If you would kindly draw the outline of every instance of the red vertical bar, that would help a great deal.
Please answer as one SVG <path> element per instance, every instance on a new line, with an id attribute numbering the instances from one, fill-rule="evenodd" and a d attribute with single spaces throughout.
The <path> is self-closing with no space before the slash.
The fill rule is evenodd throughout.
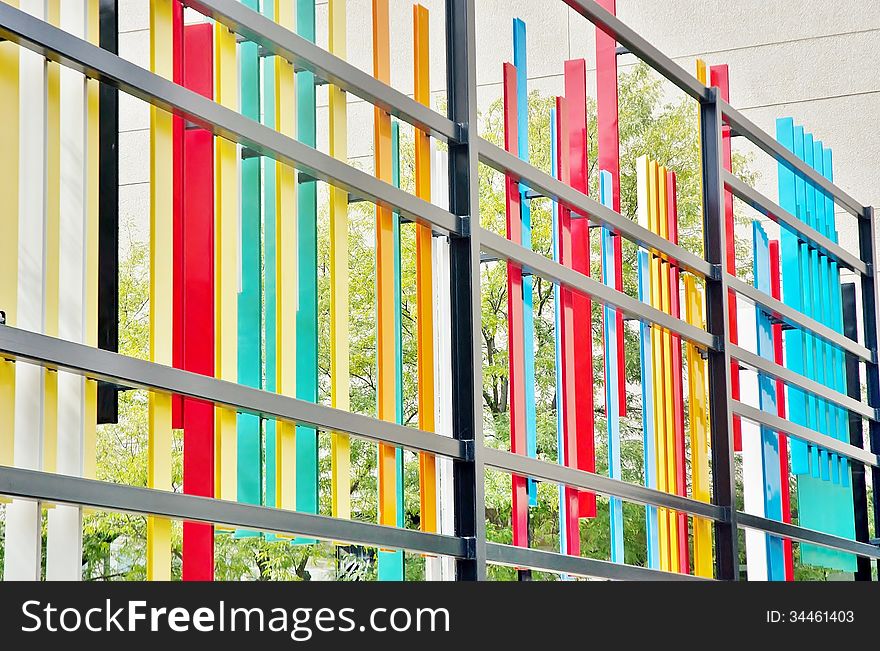
<path id="1" fill-rule="evenodd" d="M 575 382 L 573 312 L 572 290 L 560 287 L 560 320 L 562 353 L 563 439 L 564 443 L 563 458 L 566 467 L 578 468 L 577 422 Z M 559 180 L 566 184 L 570 183 L 569 149 L 564 145 L 569 126 L 568 103 L 566 98 L 556 97 L 557 130 L 557 173 Z M 579 495 L 578 489 L 566 486 L 564 492 L 564 504 L 559 506 L 566 509 L 566 550 L 569 555 L 580 556 Z M 572 239 L 570 211 L 561 204 L 558 208 L 558 227 L 560 262 L 567 267 L 572 267 Z"/>
<path id="2" fill-rule="evenodd" d="M 616 49 L 617 45 L 615 38 L 597 27 L 596 32 L 597 100 L 598 155 L 599 169 L 609 171 L 612 176 L 612 207 L 616 212 L 620 212 L 619 116 L 618 111 L 618 73 Z M 621 371 L 618 376 L 619 413 L 621 417 L 626 417 L 626 381 L 625 370 L 623 311 L 616 311 L 617 352 Z M 621 236 L 615 235 L 613 240 L 614 244 L 615 274 L 615 289 L 623 291 Z M 616 16 L 616 0 L 598 0 L 598 4 Z"/>
<path id="3" fill-rule="evenodd" d="M 724 197 L 725 225 L 727 272 L 736 276 L 736 256 L 735 251 L 733 197 L 729 191 L 725 190 Z M 720 95 L 724 101 L 729 101 L 729 82 L 728 65 L 710 66 L 710 85 L 718 88 Z M 726 171 L 732 172 L 731 134 L 729 124 L 725 121 L 722 126 L 722 162 Z M 728 296 L 729 308 L 729 334 L 731 343 L 737 344 L 738 339 L 737 316 L 737 305 L 735 293 L 731 291 Z M 734 360 L 731 364 L 731 394 L 734 399 L 739 399 L 740 394 L 739 373 L 738 363 Z M 739 416 L 734 415 L 733 421 L 734 450 L 742 451 L 741 432 L 741 422 Z"/>
<path id="4" fill-rule="evenodd" d="M 591 314 L 591 299 L 580 293 L 572 293 L 571 297 L 573 309 L 573 341 L 578 343 L 575 352 L 575 399 L 577 439 L 578 450 L 577 455 L 578 469 L 595 472 L 593 369 Z M 569 149 L 570 185 L 584 194 L 589 194 L 588 176 L 589 172 L 588 159 L 586 103 L 586 62 L 582 59 L 565 61 L 564 82 L 568 116 L 568 131 L 564 133 L 564 148 Z M 571 265 L 573 269 L 586 275 L 590 276 L 590 244 L 589 221 L 582 217 L 571 219 Z M 596 494 L 586 491 L 579 491 L 579 517 L 596 517 Z"/>
<path id="5" fill-rule="evenodd" d="M 183 259 L 183 361 L 187 371 L 214 376 L 214 277 L 213 242 L 214 220 L 213 135 L 202 128 L 186 128 L 183 137 L 183 161 L 182 200 L 184 220 L 182 229 Z M 212 404 L 186 398 L 183 416 L 184 438 L 183 487 L 186 494 L 214 497 L 214 409 Z M 184 30 L 183 50 L 184 58 L 183 80 L 185 87 L 213 99 L 213 63 L 212 26 L 208 24 L 188 25 Z M 213 525 L 183 522 L 183 580 L 214 580 Z"/>
<path id="6" fill-rule="evenodd" d="M 507 267 L 508 345 L 510 409 L 510 451 L 517 454 L 526 454 L 525 390 L 523 382 L 524 374 L 524 318 L 522 292 L 522 269 L 509 261 Z M 504 137 L 506 151 L 516 155 L 518 151 L 517 98 L 516 67 L 506 62 L 503 67 Z M 512 474 L 512 515 L 513 545 L 528 547 L 528 498 L 526 477 Z M 522 242 L 521 210 L 519 186 L 517 179 L 505 177 L 506 199 L 506 226 L 508 239 L 518 244 Z"/>
<path id="7" fill-rule="evenodd" d="M 782 514 L 783 522 L 791 523 L 790 485 L 789 480 L 789 462 L 787 436 L 778 432 L 779 444 Z M 781 301 L 780 249 L 778 240 L 770 240 L 769 245 L 770 271 L 771 277 L 771 296 Z M 783 337 L 781 324 L 772 324 L 774 351 L 774 361 L 778 364 L 783 365 Z M 783 538 L 783 547 L 786 581 L 794 581 L 792 540 Z M 786 409 L 784 383 L 780 380 L 776 380 L 776 391 L 777 415 L 783 419 L 786 415 Z"/>
<path id="8" fill-rule="evenodd" d="M 172 363 L 175 368 L 183 368 L 183 211 L 182 179 L 183 175 L 183 146 L 184 120 L 178 116 L 173 116 L 173 203 L 174 207 L 173 224 L 173 246 L 174 250 L 173 263 L 173 313 L 172 336 Z M 181 2 L 175 1 L 172 6 L 173 58 L 173 81 L 177 84 L 183 84 L 183 8 Z M 179 429 L 183 427 L 183 397 L 179 395 L 172 395 L 172 428 Z"/>
<path id="9" fill-rule="evenodd" d="M 672 351 L 672 374 L 673 384 L 672 388 L 673 398 L 675 444 L 674 455 L 676 467 L 676 478 L 675 493 L 681 496 L 687 496 L 687 461 L 685 449 L 685 439 L 683 393 L 683 370 L 681 340 L 679 335 L 671 333 Z M 678 244 L 677 186 L 675 173 L 668 170 L 666 174 L 667 220 L 667 232 L 672 243 Z M 677 529 L 678 535 L 679 566 L 682 573 L 690 573 L 688 537 L 688 518 L 686 513 L 677 513 L 678 525 Z M 681 318 L 680 297 L 680 270 L 675 264 L 669 264 L 670 295 L 670 311 L 674 317 Z"/>

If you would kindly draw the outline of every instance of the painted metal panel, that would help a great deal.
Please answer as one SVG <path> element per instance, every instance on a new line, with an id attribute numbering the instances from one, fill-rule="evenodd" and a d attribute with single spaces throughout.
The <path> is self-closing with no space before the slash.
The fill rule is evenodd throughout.
<path id="1" fill-rule="evenodd" d="M 316 403 L 318 399 L 318 292 L 317 233 L 317 181 L 300 179 L 297 191 L 297 291 L 296 314 L 296 397 Z M 298 512 L 318 513 L 318 438 L 316 430 L 310 426 L 296 425 L 296 503 Z M 295 85 L 296 99 L 297 140 L 316 148 L 316 117 L 315 76 L 310 70 L 296 71 Z M 296 32 L 311 42 L 315 42 L 315 0 L 296 0 Z M 297 538 L 297 543 L 310 543 L 314 540 Z"/>
<path id="2" fill-rule="evenodd" d="M 523 313 L 524 309 L 522 298 L 523 287 L 521 267 L 515 263 L 507 262 L 507 307 L 510 413 L 510 451 L 515 454 L 526 454 L 525 400 L 524 377 Z M 511 63 L 505 63 L 503 77 L 504 101 L 504 132 L 505 150 L 515 154 L 518 148 L 517 103 L 517 70 Z M 513 545 L 529 547 L 529 530 L 528 497 L 525 477 L 513 474 L 511 478 L 512 484 L 512 519 Z M 505 177 L 506 201 L 506 237 L 513 242 L 520 245 L 522 234 L 521 209 L 521 195 L 518 183 L 510 177 Z"/>
<path id="3" fill-rule="evenodd" d="M 533 277 L 527 274 L 523 278 L 523 300 L 524 382 L 525 398 L 526 453 L 532 457 L 537 457 L 537 422 L 535 392 L 535 375 Z M 513 19 L 513 63 L 517 72 L 517 155 L 524 161 L 529 161 L 529 114 L 526 33 L 526 25 L 521 19 Z M 520 183 L 521 200 L 522 246 L 532 249 L 531 207 L 527 197 L 528 187 Z M 537 506 L 537 483 L 529 477 L 527 484 L 530 507 Z"/>
<path id="4" fill-rule="evenodd" d="M 173 315 L 173 123 L 171 115 L 151 105 L 150 243 L 150 361 L 168 365 L 172 365 Z M 151 392 L 149 398 L 148 487 L 171 491 L 171 398 L 166 394 Z M 150 3 L 150 27 L 151 71 L 168 79 L 173 79 L 173 49 L 167 46 L 173 41 L 173 0 L 156 0 Z M 171 524 L 169 520 L 149 516 L 147 523 L 147 579 L 152 580 L 169 580 L 171 575 Z"/>
<path id="5" fill-rule="evenodd" d="M 574 380 L 575 390 L 574 407 L 576 411 L 578 453 L 577 458 L 578 468 L 591 472 L 595 471 L 594 414 L 594 388 L 592 358 L 592 302 L 585 294 L 570 293 L 573 313 L 572 336 L 577 344 L 574 348 Z M 570 186 L 585 194 L 589 194 L 589 176 L 586 103 L 586 62 L 582 59 L 565 61 L 564 81 L 568 112 L 568 131 L 560 134 L 568 150 L 570 170 Z M 584 219 L 573 219 L 571 223 L 571 267 L 576 271 L 590 275 L 590 249 L 589 222 Z M 579 499 L 579 517 L 596 517 L 596 495 L 587 491 L 581 491 Z"/>

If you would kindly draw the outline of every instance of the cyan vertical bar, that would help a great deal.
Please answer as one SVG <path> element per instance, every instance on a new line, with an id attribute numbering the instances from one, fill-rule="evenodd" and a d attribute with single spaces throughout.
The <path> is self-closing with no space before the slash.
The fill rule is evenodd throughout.
<path id="1" fill-rule="evenodd" d="M 276 359 L 276 275 L 275 192 L 276 166 L 274 160 L 264 157 L 260 159 L 262 164 L 263 220 L 263 250 L 264 331 L 265 391 L 275 392 L 277 372 Z M 266 506 L 276 506 L 275 488 L 276 484 L 276 420 L 265 420 L 264 453 L 265 496 L 263 501 Z M 271 58 L 263 58 L 263 105 L 262 118 L 265 125 L 271 128 L 275 128 L 275 92 L 274 65 L 270 64 Z M 263 14 L 274 21 L 274 2 L 264 2 Z"/>
<path id="2" fill-rule="evenodd" d="M 782 296 L 784 303 L 797 310 L 802 310 L 802 287 L 799 263 L 800 252 L 798 234 L 783 224 L 780 227 L 780 247 L 782 290 Z M 798 215 L 797 178 L 793 169 L 786 162 L 779 162 L 778 167 L 778 195 L 780 206 L 793 215 Z M 804 374 L 804 345 L 802 332 L 796 328 L 784 332 L 787 364 L 795 373 Z M 806 443 L 796 438 L 790 438 L 790 444 L 792 463 L 792 472 L 797 475 L 809 472 L 808 448 Z M 806 399 L 805 393 L 794 387 L 788 387 L 789 415 L 794 423 L 805 425 Z M 777 140 L 790 151 L 794 151 L 795 130 L 792 118 L 778 118 L 776 124 Z"/>
<path id="3" fill-rule="evenodd" d="M 782 481 L 780 463 L 779 439 L 777 433 L 767 427 L 761 426 L 765 517 L 782 522 Z M 753 221 L 753 272 L 754 286 L 759 290 L 769 295 L 771 291 L 769 241 L 766 233 L 758 221 Z M 785 581 L 785 565 L 783 540 L 775 536 L 766 535 L 768 579 L 774 581 Z M 756 309 L 757 354 L 771 361 L 774 359 L 774 350 L 772 325 L 768 314 L 761 309 Z M 777 411 L 776 384 L 774 378 L 759 373 L 759 401 L 761 409 L 775 415 Z"/>
<path id="4" fill-rule="evenodd" d="M 830 267 L 832 307 L 831 312 L 833 322 L 832 327 L 840 334 L 844 333 L 842 291 L 839 268 L 837 262 L 831 262 Z M 844 352 L 837 347 L 833 347 L 834 355 L 834 361 L 833 366 L 835 378 L 835 388 L 842 392 L 846 393 L 846 379 L 844 371 L 845 361 Z M 833 242 L 838 243 L 838 234 L 836 229 L 835 208 L 833 197 L 826 192 L 825 197 L 826 234 Z M 838 407 L 838 439 L 849 442 L 848 421 L 848 413 L 843 409 Z M 831 148 L 825 148 L 823 152 L 823 174 L 829 181 L 833 181 L 833 157 Z M 846 488 L 850 488 L 849 466 L 847 457 L 839 456 L 841 485 Z"/>
<path id="5" fill-rule="evenodd" d="M 812 314 L 813 281 L 809 248 L 806 243 L 799 243 L 799 265 L 802 282 L 801 312 L 808 315 Z M 812 219 L 809 204 L 811 189 L 801 175 L 797 173 L 796 180 L 798 207 L 796 214 L 801 221 L 810 224 Z M 815 376 L 815 339 L 810 333 L 804 332 L 802 336 L 804 344 L 804 374 L 812 380 Z M 816 396 L 806 393 L 806 423 L 808 427 L 818 431 L 818 404 Z M 803 161 L 805 146 L 805 135 L 803 127 L 796 126 L 794 130 L 794 154 Z M 820 469 L 819 452 L 817 446 L 809 446 L 810 470 L 815 477 L 819 477 Z"/>
<path id="6" fill-rule="evenodd" d="M 644 322 L 639 322 L 640 340 L 640 365 L 642 400 L 642 419 L 645 486 L 653 489 L 657 488 L 655 438 L 653 430 L 654 417 L 653 412 L 654 395 L 651 369 L 652 357 L 651 335 L 650 326 Z M 657 506 L 646 505 L 647 566 L 655 570 L 660 568 Z M 638 299 L 646 303 L 650 302 L 650 255 L 647 251 L 638 250 Z"/>
<path id="7" fill-rule="evenodd" d="M 805 303 L 807 315 L 817 320 L 822 319 L 819 313 L 821 302 L 821 275 L 819 269 L 819 251 L 804 244 L 808 257 L 809 298 Z M 825 379 L 824 356 L 824 346 L 822 340 L 812 335 L 807 335 L 808 347 L 807 352 L 812 355 L 813 368 L 807 377 L 823 384 Z M 816 186 L 805 181 L 807 204 L 807 223 L 814 228 L 819 228 L 819 218 L 816 212 Z M 814 403 L 816 407 L 816 429 L 823 434 L 828 434 L 828 412 L 827 403 L 817 397 Z M 813 167 L 813 134 L 805 133 L 801 158 L 808 166 Z M 826 480 L 831 479 L 828 451 L 819 447 L 819 476 Z M 806 361 L 809 366 L 810 359 Z"/>
<path id="8" fill-rule="evenodd" d="M 606 408 L 609 470 L 609 478 L 622 480 L 621 467 L 619 389 L 619 361 L 617 353 L 617 315 L 615 309 L 606 305 L 604 309 L 604 351 Z M 625 563 L 623 507 L 621 498 L 610 496 L 609 501 L 611 552 L 611 562 Z M 601 247 L 603 282 L 611 288 L 616 286 L 614 233 L 603 226 L 601 233 Z M 600 196 L 602 204 L 613 209 L 613 181 L 610 171 L 600 170 Z"/>
<path id="9" fill-rule="evenodd" d="M 298 286 L 296 330 L 296 397 L 311 402 L 317 402 L 318 345 L 317 290 L 317 225 L 316 218 L 317 184 L 314 180 L 297 184 L 297 215 L 289 217 L 297 219 L 297 238 Z M 317 434 L 314 427 L 296 425 L 296 503 L 298 512 L 318 513 L 318 457 Z M 315 78 L 312 72 L 303 70 L 296 73 L 297 140 L 309 146 L 316 147 L 316 123 Z M 315 0 L 296 0 L 296 27 L 298 35 L 315 43 Z M 296 538 L 296 543 L 312 543 L 311 539 Z"/>
<path id="10" fill-rule="evenodd" d="M 400 221 L 400 214 L 395 212 L 392 219 L 394 271 L 394 302 L 395 372 L 396 422 L 404 425 L 403 399 L 402 323 Z M 402 550 L 378 550 L 378 580 L 383 581 L 403 581 L 405 577 L 404 568 L 404 554 Z M 404 527 L 403 449 L 398 447 L 396 451 L 396 527 Z M 400 186 L 399 121 L 392 120 L 392 181 L 396 188 Z"/>
<path id="11" fill-rule="evenodd" d="M 831 312 L 833 305 L 830 262 L 827 256 L 818 252 L 819 300 L 817 306 L 817 318 L 823 324 L 833 328 Z M 833 367 L 835 356 L 832 345 L 822 341 L 820 358 L 822 371 L 820 377 L 824 386 L 833 387 L 835 382 L 834 376 L 837 371 Z M 824 191 L 816 187 L 816 229 L 823 234 L 827 233 L 827 221 Z M 826 402 L 827 420 L 827 434 L 835 438 L 839 436 L 840 428 L 838 424 L 838 407 Z M 812 168 L 824 176 L 824 149 L 821 141 L 814 140 Z M 830 480 L 836 484 L 840 482 L 839 471 L 839 456 L 829 451 L 830 471 Z"/>
<path id="12" fill-rule="evenodd" d="M 524 375 L 526 438 L 526 451 L 528 456 L 537 457 L 537 433 L 535 385 L 534 324 L 533 299 L 533 279 L 531 275 L 523 275 L 523 288 L 524 316 L 523 320 L 524 356 Z M 518 157 L 525 161 L 529 161 L 529 113 L 527 79 L 526 24 L 520 19 L 513 19 L 513 51 L 514 65 L 517 71 L 517 107 Z M 532 248 L 530 201 L 526 196 L 528 189 L 524 184 L 520 184 L 521 201 L 522 245 L 528 249 Z M 537 483 L 529 477 L 527 485 L 530 506 L 537 506 Z"/>
<path id="13" fill-rule="evenodd" d="M 241 283 L 237 306 L 238 316 L 238 383 L 259 389 L 262 385 L 261 322 L 262 311 L 261 228 L 261 162 L 259 157 L 251 157 L 241 161 Z M 260 418 L 255 415 L 238 413 L 237 418 L 237 496 L 239 501 L 251 504 L 262 504 L 262 459 Z M 259 55 L 257 43 L 244 42 L 239 45 L 241 113 L 247 117 L 259 121 L 260 115 Z M 236 537 L 260 536 L 259 532 L 236 530 Z M 242 0 L 250 9 L 258 9 L 257 0 Z"/>

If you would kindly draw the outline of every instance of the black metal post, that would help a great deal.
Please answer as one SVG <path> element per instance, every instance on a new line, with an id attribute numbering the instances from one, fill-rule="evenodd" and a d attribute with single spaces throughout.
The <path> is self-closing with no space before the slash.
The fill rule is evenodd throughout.
<path id="1" fill-rule="evenodd" d="M 459 144 L 449 144 L 449 166 L 450 211 L 459 217 L 463 226 L 461 234 L 450 234 L 450 253 L 453 432 L 455 438 L 471 443 L 471 459 L 454 462 L 455 534 L 472 540 L 470 558 L 457 560 L 457 580 L 481 580 L 486 578 L 485 502 L 485 470 L 481 459 L 482 439 L 482 353 L 480 333 L 480 245 L 477 237 L 479 222 L 478 151 L 468 143 L 474 142 L 477 129 L 474 0 L 446 0 L 446 40 L 448 115 L 467 137 L 462 137 Z"/>
<path id="2" fill-rule="evenodd" d="M 880 406 L 880 373 L 878 373 L 877 303 L 875 273 L 877 273 L 876 258 L 874 248 L 874 207 L 867 207 L 859 220 L 859 249 L 861 259 L 869 265 L 869 273 L 862 276 L 862 300 L 864 335 L 864 346 L 875 352 L 872 363 L 866 363 L 866 377 L 868 404 L 876 409 Z M 873 509 L 875 532 L 880 532 L 880 505 L 877 498 L 877 488 L 880 484 L 880 469 L 873 467 L 872 472 L 872 483 L 874 492 Z M 880 422 L 871 419 L 868 426 L 871 451 L 880 454 Z M 880 561 L 877 561 L 877 569 L 880 574 Z"/>
<path id="3" fill-rule="evenodd" d="M 718 102 L 718 90 L 712 87 L 706 100 L 700 103 L 703 183 L 704 239 L 706 259 L 713 267 L 713 275 L 706 278 L 707 325 L 709 332 L 716 337 L 716 344 L 708 353 L 709 385 L 709 405 L 711 426 L 713 495 L 714 503 L 726 510 L 730 517 L 715 523 L 716 578 L 723 580 L 737 580 L 739 576 L 738 536 L 735 502 L 736 495 L 732 431 L 732 413 L 729 408 L 729 373 L 731 361 L 728 346 L 729 341 L 728 286 L 726 281 L 725 254 L 726 249 L 721 171 L 721 135 L 722 117 Z"/>
<path id="4" fill-rule="evenodd" d="M 119 174 L 118 134 L 119 116 L 118 90 L 107 84 L 101 84 L 99 91 L 99 144 L 98 163 L 99 169 L 98 226 L 98 348 L 117 352 L 119 336 L 118 327 L 119 280 L 118 237 L 119 231 L 118 212 Z M 101 0 L 99 10 L 99 47 L 118 54 L 118 0 Z M 99 381 L 97 397 L 97 423 L 118 423 L 118 390 L 116 386 Z"/>
<path id="5" fill-rule="evenodd" d="M 869 533 L 865 471 L 865 465 L 850 459 L 849 464 L 851 471 L 851 483 L 853 496 L 856 541 L 869 543 Z M 844 283 L 841 288 L 844 334 L 852 340 L 858 340 L 855 283 Z M 845 360 L 847 395 L 857 400 L 861 400 L 861 391 L 858 359 L 850 353 L 845 353 Z M 864 442 L 861 416 L 849 411 L 848 422 L 850 444 L 863 448 Z M 871 565 L 869 559 L 859 556 L 857 560 L 857 570 L 854 577 L 858 581 L 871 581 Z"/>

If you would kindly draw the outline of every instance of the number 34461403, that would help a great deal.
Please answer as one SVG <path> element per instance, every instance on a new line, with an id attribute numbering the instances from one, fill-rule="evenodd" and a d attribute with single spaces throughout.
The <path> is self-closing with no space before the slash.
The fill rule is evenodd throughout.
<path id="1" fill-rule="evenodd" d="M 768 610 L 766 614 L 766 623 L 852 623 L 854 620 L 854 612 L 850 610 L 834 610 L 830 611 L 820 610 L 794 610 L 788 611 L 772 610 Z"/>

